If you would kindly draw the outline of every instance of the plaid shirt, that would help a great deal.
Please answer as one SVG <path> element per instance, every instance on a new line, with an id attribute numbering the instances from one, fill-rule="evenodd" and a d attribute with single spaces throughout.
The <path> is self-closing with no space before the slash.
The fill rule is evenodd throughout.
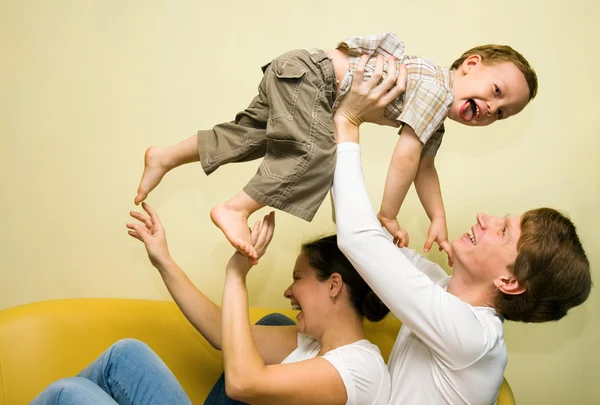
<path id="1" fill-rule="evenodd" d="M 398 121 L 411 127 L 424 145 L 422 155 L 435 156 L 440 145 L 445 130 L 443 123 L 446 118 L 453 99 L 452 88 L 453 72 L 448 68 L 439 66 L 429 59 L 412 56 L 405 56 L 404 51 L 404 43 L 397 38 L 394 33 L 385 33 L 351 38 L 339 43 L 336 47 L 347 52 L 349 59 L 349 69 L 340 85 L 339 94 L 333 106 L 335 111 L 343 96 L 350 90 L 353 77 L 362 55 L 368 54 L 370 58 L 365 68 L 364 80 L 368 80 L 374 72 L 377 56 L 382 55 L 385 61 L 391 56 L 395 56 L 398 65 L 405 64 L 407 69 L 407 81 L 406 90 L 402 95 L 387 106 L 384 113 L 386 117 Z M 384 77 L 387 70 L 387 63 L 384 63 Z"/>

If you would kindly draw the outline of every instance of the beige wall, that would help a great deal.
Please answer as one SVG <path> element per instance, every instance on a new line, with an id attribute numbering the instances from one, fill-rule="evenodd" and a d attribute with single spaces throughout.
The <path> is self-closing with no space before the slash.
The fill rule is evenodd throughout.
<path id="1" fill-rule="evenodd" d="M 376 2 L 371 10 L 368 2 L 308 0 L 299 2 L 261 1 L 131 1 L 3 0 L 0 4 L 0 163 L 2 227 L 0 265 L 0 309 L 39 300 L 67 297 L 127 297 L 170 299 L 158 276 L 147 260 L 142 245 L 127 236 L 125 226 L 142 169 L 143 152 L 150 144 L 167 145 L 232 117 L 252 99 L 261 74 L 259 67 L 278 54 L 297 47 L 331 47 L 347 36 L 394 30 L 406 42 L 409 53 L 423 55 L 448 64 L 470 46 L 491 42 L 508 43 L 523 52 L 536 68 L 542 85 L 538 97 L 521 115 L 486 129 L 469 128 L 450 123 L 438 164 L 452 237 L 464 233 L 479 211 L 502 215 L 544 205 L 562 209 L 575 220 L 597 276 L 599 269 L 600 138 L 598 121 L 599 3 L 594 0 L 562 2 L 511 0 L 500 2 Z M 506 324 L 506 338 L 510 354 L 506 373 L 520 404 L 588 404 L 600 402 L 598 383 L 599 294 L 597 288 L 588 302 L 559 323 L 540 325 Z M 232 249 L 208 218 L 209 208 L 241 188 L 257 165 L 252 163 L 226 166 L 207 178 L 196 164 L 171 172 L 148 200 L 163 217 L 173 255 L 198 286 L 216 300 L 220 299 L 224 264 Z M 290 271 L 299 243 L 309 237 L 334 230 L 327 202 L 310 225 L 287 215 L 279 215 L 275 242 L 250 279 L 252 305 L 288 307 L 281 293 L 290 280 Z M 394 130 L 365 125 L 363 135 L 365 173 L 373 202 L 379 203 L 391 148 L 396 138 Z M 428 222 L 412 192 L 399 219 L 410 231 L 413 248 L 422 246 Z M 339 14 L 366 18 L 352 25 L 341 22 Z"/>

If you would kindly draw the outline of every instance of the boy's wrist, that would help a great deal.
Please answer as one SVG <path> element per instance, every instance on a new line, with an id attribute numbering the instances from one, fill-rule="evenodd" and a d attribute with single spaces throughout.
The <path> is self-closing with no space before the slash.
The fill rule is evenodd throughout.
<path id="1" fill-rule="evenodd" d="M 439 213 L 441 214 L 436 214 L 431 216 L 430 219 L 431 222 L 440 222 L 440 221 L 445 223 L 446 221 L 445 213 Z"/>
<path id="2" fill-rule="evenodd" d="M 381 210 L 380 210 L 376 217 L 380 220 L 387 220 L 387 221 L 396 219 L 396 216 L 392 215 L 388 215 Z"/>

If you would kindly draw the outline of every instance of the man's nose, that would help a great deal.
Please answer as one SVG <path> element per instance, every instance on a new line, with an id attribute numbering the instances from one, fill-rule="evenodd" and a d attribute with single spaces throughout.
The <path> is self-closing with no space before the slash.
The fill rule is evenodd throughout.
<path id="1" fill-rule="evenodd" d="M 488 225 L 488 220 L 489 216 L 483 213 L 478 213 L 477 216 L 477 221 L 481 227 L 483 229 L 487 229 Z"/>

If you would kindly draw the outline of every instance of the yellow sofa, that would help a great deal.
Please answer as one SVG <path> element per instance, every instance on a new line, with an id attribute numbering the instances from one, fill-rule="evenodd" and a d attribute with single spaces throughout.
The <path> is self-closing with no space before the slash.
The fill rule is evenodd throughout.
<path id="1" fill-rule="evenodd" d="M 194 404 L 201 404 L 222 371 L 221 353 L 210 346 L 204 339 L 185 319 L 173 302 L 127 299 L 66 299 L 48 301 L 20 306 L 0 311 L 0 405 L 27 405 L 42 389 L 55 380 L 76 374 L 114 342 L 123 338 L 135 338 L 145 342 L 156 351 L 175 374 Z M 401 323 L 389 315 L 385 320 L 376 324 L 365 322 L 368 338 L 381 348 L 384 358 L 388 357 Z M 498 405 L 511 405 L 516 403 L 508 383 L 504 380 L 498 400 Z M 254 323 L 263 316 L 272 312 L 280 312 L 294 318 L 294 311 L 251 308 L 251 318 Z"/>

